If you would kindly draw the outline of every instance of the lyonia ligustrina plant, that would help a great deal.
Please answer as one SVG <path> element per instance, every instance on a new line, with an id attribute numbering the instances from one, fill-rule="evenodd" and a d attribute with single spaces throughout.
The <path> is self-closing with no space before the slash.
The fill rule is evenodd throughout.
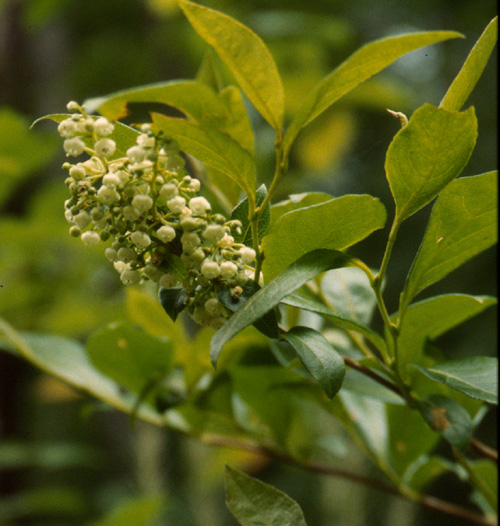
<path id="1" fill-rule="evenodd" d="M 432 340 L 497 303 L 494 297 L 451 293 L 418 299 L 420 293 L 497 242 L 496 171 L 459 178 L 475 146 L 478 127 L 474 107 L 465 105 L 496 43 L 497 19 L 487 26 L 438 106 L 426 103 L 407 117 L 393 108 L 402 126 L 386 149 L 385 172 L 395 206 L 389 235 L 377 270 L 349 254 L 348 249 L 385 225 L 389 217 L 381 200 L 366 194 L 335 197 L 312 191 L 275 203 L 276 190 L 287 176 L 290 152 L 301 130 L 350 91 L 410 51 L 462 36 L 447 30 L 398 35 L 372 42 L 349 57 L 311 91 L 285 125 L 283 85 L 270 51 L 255 33 L 229 16 L 185 0 L 179 0 L 182 11 L 209 48 L 196 80 L 181 80 L 136 88 L 80 103 L 70 102 L 65 113 L 43 117 L 57 122 L 67 160 L 63 166 L 69 195 L 63 207 L 70 234 L 86 245 L 98 245 L 129 290 L 127 300 L 134 324 L 116 323 L 93 333 L 85 344 L 51 335 L 20 335 L 2 321 L 3 339 L 20 355 L 46 371 L 137 419 L 175 429 L 209 443 L 252 451 L 312 471 L 355 480 L 473 524 L 496 525 L 497 453 L 474 437 L 475 430 L 491 406 L 497 403 L 497 358 L 477 355 L 450 359 Z M 298 504 L 279 490 L 228 466 L 226 470 L 226 505 L 241 525 L 252 525 L 273 514 L 274 524 L 305 525 L 305 518 Z M 383 291 L 401 224 L 433 201 L 427 228 L 401 291 L 398 311 L 389 313 Z M 374 479 L 335 467 L 331 457 L 338 454 L 326 423 L 339 423 L 381 475 Z M 275 170 L 270 182 L 259 173 L 250 113 L 263 118 L 274 131 Z M 442 474 L 454 474 L 470 485 L 473 502 L 451 503 L 426 494 L 426 488 Z M 153 111 L 147 123 L 126 125 L 119 121 L 130 114 L 129 103 L 165 104 L 183 113 L 181 118 Z M 381 332 L 369 326 L 373 311 L 381 320 Z M 314 325 L 305 322 L 304 312 L 316 314 Z"/>

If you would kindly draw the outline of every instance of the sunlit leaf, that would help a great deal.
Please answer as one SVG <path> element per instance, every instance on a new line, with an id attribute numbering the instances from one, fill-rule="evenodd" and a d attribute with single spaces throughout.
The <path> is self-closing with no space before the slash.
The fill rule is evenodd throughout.
<path id="1" fill-rule="evenodd" d="M 298 209 L 307 207 L 325 202 L 331 200 L 332 196 L 326 193 L 318 192 L 307 192 L 300 194 L 296 194 L 290 195 L 288 199 L 274 204 L 271 207 L 271 222 L 274 223 L 284 214 Z"/>
<path id="2" fill-rule="evenodd" d="M 423 241 L 408 277 L 404 293 L 404 304 L 408 303 L 423 289 L 441 279 L 449 273 L 476 255 L 493 245 L 497 239 L 497 172 L 490 172 L 477 176 L 460 178 L 450 183 L 442 192 L 435 203 Z"/>
<path id="3" fill-rule="evenodd" d="M 449 386 L 473 398 L 494 404 L 498 404 L 498 360 L 496 357 L 474 356 L 464 358 L 446 361 L 430 368 L 426 368 L 415 365 L 418 370 L 430 378 L 436 381 Z"/>
<path id="4" fill-rule="evenodd" d="M 226 343 L 239 332 L 253 323 L 273 308 L 285 297 L 302 286 L 306 282 L 322 272 L 329 269 L 348 266 L 352 263 L 352 258 L 338 251 L 326 250 L 315 250 L 301 257 L 276 278 L 265 286 L 249 299 L 242 308 L 231 317 L 228 321 L 215 335 L 212 340 L 210 353 L 212 364 L 216 364 L 219 354 Z"/>
<path id="5" fill-rule="evenodd" d="M 193 3 L 186 0 L 181 0 L 179 4 L 192 26 L 207 43 L 212 46 L 231 71 L 247 97 L 267 122 L 277 130 L 281 130 L 284 114 L 284 96 L 280 77 L 273 59 L 265 45 L 259 37 L 243 24 L 222 13 Z"/>
<path id="6" fill-rule="evenodd" d="M 253 192 L 255 184 L 255 163 L 250 154 L 229 136 L 214 129 L 209 132 L 192 122 L 159 114 L 153 112 L 152 117 L 155 130 L 163 132 L 177 141 L 181 150 L 192 155 L 209 167 L 215 169 L 218 173 L 223 174 L 237 184 L 248 194 Z"/>
<path id="7" fill-rule="evenodd" d="M 383 39 L 367 44 L 357 51 L 339 66 L 312 90 L 295 116 L 285 136 L 285 149 L 289 150 L 300 130 L 340 98 L 360 84 L 385 68 L 397 59 L 407 53 L 416 49 L 448 39 L 460 37 L 459 33 L 448 31 L 409 34 Z"/>
<path id="8" fill-rule="evenodd" d="M 450 111 L 460 111 L 460 110 L 477 83 L 486 65 L 496 43 L 498 30 L 498 17 L 495 17 L 488 25 L 474 46 L 457 76 L 446 93 L 440 104 L 440 108 Z"/>
<path id="9" fill-rule="evenodd" d="M 303 364 L 309 372 L 319 383 L 329 398 L 333 398 L 340 388 L 345 374 L 345 367 L 343 359 L 324 337 L 321 333 L 309 328 L 296 326 L 281 336 L 293 346 Z"/>
<path id="10" fill-rule="evenodd" d="M 306 526 L 305 518 L 299 506 L 295 501 L 279 490 L 230 467 L 226 465 L 226 503 L 230 511 L 242 526 L 260 526 L 264 525 L 275 526 L 283 525 Z"/>
<path id="11" fill-rule="evenodd" d="M 388 148 L 385 165 L 386 173 L 396 205 L 396 218 L 401 222 L 431 201 L 449 183 L 460 174 L 467 163 L 475 145 L 477 134 L 477 123 L 473 106 L 463 113 L 453 113 L 425 104 L 414 113 L 406 126 L 399 131 Z"/>
<path id="12" fill-rule="evenodd" d="M 326 249 L 343 250 L 365 238 L 374 231 L 383 227 L 386 219 L 386 213 L 385 208 L 379 200 L 368 195 L 346 195 L 341 197 L 284 214 L 272 225 L 270 230 L 263 242 L 263 249 L 265 256 L 263 267 L 263 272 L 266 280 L 272 279 L 303 254 L 316 249 Z"/>

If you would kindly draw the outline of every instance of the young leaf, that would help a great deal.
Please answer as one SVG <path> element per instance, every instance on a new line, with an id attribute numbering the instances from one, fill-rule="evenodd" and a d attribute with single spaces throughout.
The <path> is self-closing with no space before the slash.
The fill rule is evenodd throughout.
<path id="1" fill-rule="evenodd" d="M 343 250 L 365 238 L 374 231 L 383 227 L 386 219 L 386 212 L 384 206 L 379 200 L 368 195 L 346 195 L 319 204 L 289 212 L 279 218 L 263 241 L 263 249 L 265 256 L 263 267 L 263 271 L 266 281 L 274 278 L 290 264 L 302 255 L 309 251 L 322 248 L 326 249 Z"/>
<path id="2" fill-rule="evenodd" d="M 256 321 L 273 308 L 285 297 L 302 286 L 306 282 L 326 270 L 352 265 L 353 258 L 338 251 L 320 249 L 308 253 L 304 255 L 291 265 L 285 271 L 247 300 L 244 306 L 235 313 L 222 328 L 218 330 L 212 339 L 210 354 L 212 365 L 216 365 L 218 357 L 223 347 L 236 334 Z"/>
<path id="3" fill-rule="evenodd" d="M 253 240 L 250 223 L 248 218 L 249 210 L 248 198 L 245 198 L 234 208 L 231 214 L 231 220 L 239 220 L 242 224 L 242 233 L 233 235 L 235 242 L 244 244 L 250 247 L 253 247 Z M 268 204 L 261 216 L 258 227 L 259 243 L 269 230 L 270 220 L 270 208 Z M 267 193 L 267 189 L 265 185 L 262 185 L 255 193 L 255 203 L 258 207 L 263 201 Z"/>
<path id="4" fill-rule="evenodd" d="M 303 294 L 297 291 L 284 298 L 281 303 L 325 316 L 329 318 L 336 326 L 346 330 L 350 330 L 358 332 L 362 335 L 384 353 L 386 352 L 386 347 L 385 340 L 377 333 L 371 329 L 344 315 L 344 313 L 334 310 L 326 306 L 321 302 Z"/>
<path id="5" fill-rule="evenodd" d="M 474 46 L 457 76 L 454 80 L 441 102 L 439 107 L 449 111 L 460 111 L 460 110 L 477 83 L 486 65 L 496 43 L 498 30 L 498 17 L 495 17 L 488 25 Z"/>
<path id="6" fill-rule="evenodd" d="M 449 398 L 439 395 L 434 395 L 416 402 L 418 408 L 428 425 L 435 431 L 439 433 L 453 446 L 460 450 L 465 449 L 469 443 L 473 433 L 473 424 L 469 413 L 455 401 Z"/>
<path id="7" fill-rule="evenodd" d="M 162 103 L 176 108 L 196 122 L 214 122 L 228 118 L 229 114 L 227 106 L 210 87 L 203 83 L 195 81 L 176 80 L 164 83 L 153 84 L 127 90 L 120 91 L 106 96 L 87 100 L 84 104 L 85 110 L 90 113 L 98 112 L 112 121 L 120 119 L 128 115 L 127 105 L 132 102 L 149 103 Z"/>
<path id="8" fill-rule="evenodd" d="M 308 96 L 294 118 L 285 136 L 285 151 L 288 151 L 301 129 L 343 96 L 360 84 L 388 66 L 400 57 L 409 52 L 422 47 L 452 38 L 462 37 L 459 33 L 448 31 L 408 34 L 379 40 L 365 45 L 340 65 L 315 88 Z"/>
<path id="9" fill-rule="evenodd" d="M 236 142 L 227 135 L 214 129 L 208 132 L 195 123 L 180 119 L 168 117 L 154 112 L 152 116 L 155 131 L 161 130 L 177 141 L 181 149 L 190 154 L 211 168 L 224 175 L 239 185 L 247 194 L 253 191 L 255 184 L 255 163 L 251 155 Z"/>
<path id="10" fill-rule="evenodd" d="M 227 507 L 242 526 L 282 525 L 307 526 L 301 509 L 295 501 L 279 490 L 230 467 L 226 466 L 225 476 L 226 496 Z"/>
<path id="11" fill-rule="evenodd" d="M 498 359 L 495 357 L 474 356 L 470 357 L 447 361 L 429 368 L 413 365 L 422 373 L 434 380 L 448 386 L 473 398 L 493 404 L 498 404 Z"/>
<path id="12" fill-rule="evenodd" d="M 93 364 L 104 374 L 125 388 L 136 393 L 140 393 L 148 383 L 155 379 L 164 376 L 171 368 L 173 364 L 173 353 L 172 342 L 167 338 L 156 338 L 144 332 L 122 324 L 113 324 L 97 331 L 91 335 L 87 343 L 87 351 Z"/>
<path id="13" fill-rule="evenodd" d="M 409 274 L 403 295 L 404 299 L 402 303 L 405 307 L 414 297 L 426 287 L 436 282 L 473 257 L 494 244 L 497 239 L 497 172 L 490 172 L 477 176 L 460 178 L 450 183 L 442 192 L 435 203 L 423 241 Z"/>
<path id="14" fill-rule="evenodd" d="M 400 328 L 398 340 L 398 362 L 403 379 L 408 380 L 415 375 L 416 370 L 407 366 L 411 364 L 423 365 L 422 360 L 426 341 L 434 339 L 467 320 L 477 315 L 496 303 L 496 299 L 488 296 L 473 296 L 462 294 L 448 294 L 430 298 L 411 305 L 406 312 Z"/>
<path id="15" fill-rule="evenodd" d="M 334 349 L 321 333 L 309 328 L 297 326 L 281 336 L 293 346 L 301 361 L 312 376 L 316 379 L 330 399 L 334 397 L 340 389 L 345 375 L 345 366 L 343 358 Z"/>
<path id="16" fill-rule="evenodd" d="M 231 71 L 245 94 L 266 121 L 277 131 L 281 130 L 284 116 L 284 97 L 281 79 L 271 54 L 261 39 L 247 27 L 228 16 L 219 12 L 193 3 L 186 0 L 180 0 L 179 5 L 195 30 L 207 43 L 213 47 L 222 60 Z"/>
<path id="17" fill-rule="evenodd" d="M 477 123 L 473 107 L 462 113 L 453 113 L 425 104 L 414 113 L 407 126 L 399 131 L 388 148 L 385 165 L 386 173 L 396 205 L 396 218 L 400 222 L 409 217 L 437 196 L 444 187 L 459 175 L 467 163 L 474 147 L 477 135 Z"/>

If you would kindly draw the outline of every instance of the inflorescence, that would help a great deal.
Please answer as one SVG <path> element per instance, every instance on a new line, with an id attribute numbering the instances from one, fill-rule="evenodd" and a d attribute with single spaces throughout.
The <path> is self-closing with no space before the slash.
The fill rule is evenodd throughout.
<path id="1" fill-rule="evenodd" d="M 85 245 L 95 245 L 101 242 L 112 241 L 105 250 L 105 256 L 114 266 L 124 284 L 135 284 L 145 280 L 151 280 L 166 288 L 181 287 L 186 291 L 185 307 L 196 322 L 219 329 L 231 314 L 217 296 L 221 289 L 228 289 L 235 300 L 242 294 L 242 288 L 253 273 L 255 250 L 235 242 L 232 234 L 241 232 L 241 223 L 211 212 L 211 206 L 207 199 L 200 195 L 200 181 L 188 175 L 184 167 L 184 161 L 175 142 L 160 134 L 155 135 L 149 124 L 140 126 L 136 141 L 121 158 L 116 154 L 116 142 L 111 138 L 115 125 L 103 117 L 88 116 L 80 105 L 71 101 L 67 107 L 71 116 L 59 123 L 58 130 L 64 141 L 64 149 L 68 157 L 77 157 L 86 152 L 91 157 L 85 161 L 73 164 L 66 162 L 62 167 L 70 172 L 65 182 L 72 196 L 65 202 L 65 217 L 71 225 L 69 231 L 72 236 L 79 237 Z"/>

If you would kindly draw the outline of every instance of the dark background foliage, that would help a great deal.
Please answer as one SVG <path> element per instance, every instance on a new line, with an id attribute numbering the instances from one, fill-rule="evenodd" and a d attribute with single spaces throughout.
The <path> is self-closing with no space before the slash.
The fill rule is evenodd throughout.
<path id="1" fill-rule="evenodd" d="M 0 2 L 0 143 L 0 314 L 19 330 L 46 331 L 83 338 L 100 325 L 124 317 L 122 285 L 98 250 L 84 249 L 68 237 L 62 210 L 65 191 L 60 166 L 64 158 L 53 127 L 41 125 L 31 133 L 26 128 L 40 115 L 65 111 L 65 103 L 148 83 L 195 76 L 206 48 L 171 0 L 4 0 Z M 400 124 L 385 112 L 386 107 L 409 114 L 425 102 L 438 104 L 472 46 L 497 9 L 492 0 L 439 0 L 415 2 L 411 0 L 316 0 L 306 3 L 295 0 L 260 1 L 208 0 L 203 4 L 226 12 L 254 29 L 268 43 L 284 79 L 288 108 L 293 111 L 310 87 L 361 45 L 375 39 L 405 31 L 447 29 L 463 32 L 465 40 L 453 40 L 410 54 L 355 91 L 305 130 L 295 148 L 289 174 L 277 197 L 316 189 L 334 194 L 367 193 L 381 198 L 391 214 L 393 206 L 384 173 L 384 155 Z M 168 516 L 173 524 L 235 524 L 223 507 L 222 468 L 225 453 L 209 450 L 179 436 L 140 425 L 132 429 L 124 417 L 107 411 L 93 413 L 94 405 L 8 354 L 0 353 L 0 524 L 82 524 L 106 513 L 125 499 L 164 490 L 169 493 Z M 316 476 L 252 459 L 253 471 L 299 500 L 311 524 L 402 524 L 426 524 L 428 517 L 410 505 L 342 481 L 321 482 Z M 467 104 L 475 105 L 479 123 L 479 142 L 463 175 L 474 175 L 494 169 L 497 163 L 496 53 Z M 496 294 L 495 250 L 491 250 L 462 267 L 444 281 L 429 288 L 427 295 L 449 292 Z M 442 338 L 443 347 L 453 356 L 494 353 L 496 346 L 496 312 L 490 310 Z M 430 206 L 404 224 L 389 271 L 386 295 L 389 311 L 397 308 L 399 291 L 425 228 Z M 388 231 L 376 233 L 350 251 L 373 267 L 378 267 Z M 260 151 L 260 179 L 272 172 L 272 133 L 253 113 Z M 496 423 L 490 415 L 478 433 L 488 442 Z M 464 491 L 455 479 L 432 490 L 439 493 Z M 362 459 L 355 455 L 347 462 L 364 470 Z"/>

